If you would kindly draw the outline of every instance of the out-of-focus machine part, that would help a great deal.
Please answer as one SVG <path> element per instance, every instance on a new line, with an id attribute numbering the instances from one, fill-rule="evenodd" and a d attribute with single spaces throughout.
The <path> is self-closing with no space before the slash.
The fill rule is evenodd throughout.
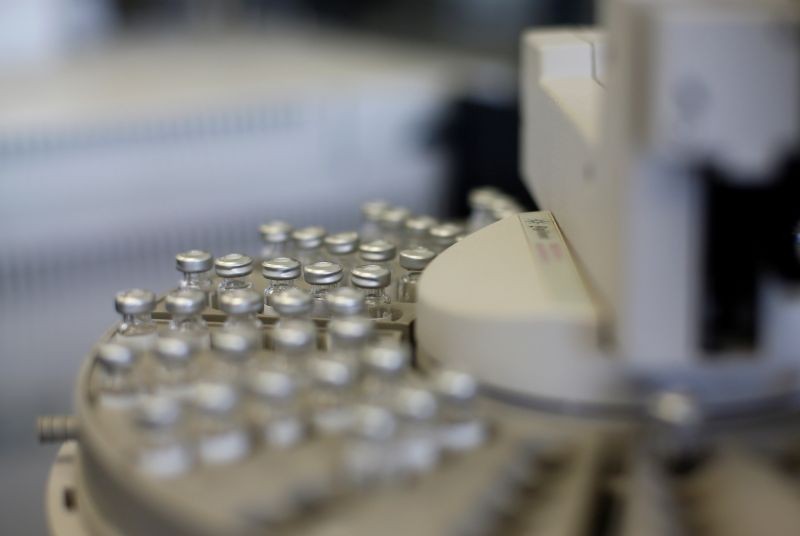
<path id="1" fill-rule="evenodd" d="M 711 535 L 796 534 L 800 528 L 798 487 L 800 446 L 797 430 L 800 306 L 795 245 L 800 134 L 800 6 L 790 2 L 699 2 L 615 0 L 607 6 L 607 34 L 587 29 L 531 32 L 523 37 L 523 171 L 542 211 L 522 213 L 514 202 L 490 187 L 472 192 L 467 222 L 437 222 L 379 202 L 363 207 L 369 253 L 384 241 L 401 250 L 344 263 L 337 254 L 315 250 L 302 279 L 293 255 L 309 256 L 300 233 L 281 256 L 242 276 L 241 288 L 223 289 L 216 280 L 203 287 L 225 293 L 190 320 L 204 335 L 188 337 L 175 317 L 178 294 L 158 298 L 138 288 L 117 295 L 123 321 L 105 334 L 78 374 L 75 417 L 44 418 L 38 426 L 43 440 L 64 441 L 47 488 L 47 514 L 52 534 L 342 534 Z M 273 264 L 297 271 L 280 289 L 274 286 Z M 415 271 L 413 298 L 394 281 Z"/>

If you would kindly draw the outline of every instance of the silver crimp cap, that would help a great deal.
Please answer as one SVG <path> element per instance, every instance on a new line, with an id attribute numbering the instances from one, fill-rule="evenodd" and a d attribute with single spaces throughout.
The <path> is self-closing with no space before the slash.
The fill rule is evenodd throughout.
<path id="1" fill-rule="evenodd" d="M 216 259 L 215 264 L 215 270 L 217 275 L 221 277 L 237 277 L 249 275 L 252 271 L 253 267 L 253 260 L 249 256 L 237 253 L 232 253 Z"/>
<path id="2" fill-rule="evenodd" d="M 325 247 L 328 252 L 333 255 L 344 255 L 353 253 L 358 249 L 359 243 L 359 236 L 357 232 L 342 232 L 326 236 L 324 240 Z"/>
<path id="3" fill-rule="evenodd" d="M 297 249 L 304 250 L 316 249 L 322 245 L 326 232 L 325 228 L 318 226 L 310 226 L 294 230 L 291 236 Z"/>
<path id="4" fill-rule="evenodd" d="M 156 303 L 156 295 L 152 291 L 141 289 L 130 289 L 116 293 L 115 300 L 115 308 L 118 313 L 126 315 L 132 315 L 149 313 L 154 310 Z"/>
<path id="5" fill-rule="evenodd" d="M 387 240 L 379 239 L 361 245 L 359 248 L 360 257 L 364 260 L 370 262 L 384 262 L 392 260 L 396 255 L 396 246 Z"/>
<path id="6" fill-rule="evenodd" d="M 176 266 L 177 270 L 183 273 L 200 273 L 208 271 L 212 269 L 214 262 L 214 257 L 208 252 L 200 250 L 190 250 L 176 254 Z"/>
<path id="7" fill-rule="evenodd" d="M 303 268 L 304 278 L 307 283 L 317 285 L 337 284 L 343 278 L 343 270 L 341 265 L 327 261 L 322 261 L 307 265 Z"/>
<path id="8" fill-rule="evenodd" d="M 227 314 L 238 315 L 260 313 L 263 309 L 263 301 L 260 295 L 255 291 L 248 289 L 237 289 L 221 293 L 218 299 L 220 309 Z"/>
<path id="9" fill-rule="evenodd" d="M 349 316 L 361 314 L 365 310 L 365 305 L 363 293 L 351 287 L 340 287 L 329 292 L 326 297 L 326 301 L 329 309 L 334 316 Z"/>
<path id="10" fill-rule="evenodd" d="M 290 317 L 307 315 L 311 311 L 312 305 L 312 299 L 308 293 L 298 288 L 290 288 L 273 295 L 270 303 L 274 310 L 281 316 L 286 316 Z"/>
<path id="11" fill-rule="evenodd" d="M 384 288 L 388 287 L 391 281 L 391 275 L 389 270 L 383 266 L 372 264 L 358 266 L 351 271 L 351 283 L 355 286 L 359 288 L 367 289 Z"/>
<path id="12" fill-rule="evenodd" d="M 430 262 L 435 258 L 436 254 L 430 249 L 422 247 L 412 248 L 413 249 L 404 250 L 400 253 L 399 260 L 401 266 L 406 269 L 409 270 L 419 271 L 425 269 Z"/>
<path id="13" fill-rule="evenodd" d="M 185 288 L 171 291 L 165 296 L 165 308 L 170 314 L 189 315 L 200 313 L 206 307 L 206 293 L 196 289 Z"/>
<path id="14" fill-rule="evenodd" d="M 300 275 L 301 271 L 301 265 L 299 261 L 295 259 L 287 257 L 279 257 L 272 259 L 263 261 L 261 265 L 263 277 L 270 280 L 277 280 L 284 281 L 297 279 Z"/>
<path id="15" fill-rule="evenodd" d="M 286 222 L 275 220 L 259 226 L 259 232 L 263 241 L 267 243 L 275 244 L 287 242 L 289 240 L 292 230 L 292 226 Z"/>

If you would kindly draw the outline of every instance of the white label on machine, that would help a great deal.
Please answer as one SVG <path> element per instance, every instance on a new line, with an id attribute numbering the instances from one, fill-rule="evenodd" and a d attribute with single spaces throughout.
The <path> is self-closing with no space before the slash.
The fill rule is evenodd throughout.
<path id="1" fill-rule="evenodd" d="M 550 211 L 540 211 L 520 214 L 519 219 L 521 223 L 532 254 L 538 274 L 544 284 L 543 288 L 553 297 L 561 301 L 585 304 L 589 296 L 583 281 L 580 276 L 561 233 Z"/>

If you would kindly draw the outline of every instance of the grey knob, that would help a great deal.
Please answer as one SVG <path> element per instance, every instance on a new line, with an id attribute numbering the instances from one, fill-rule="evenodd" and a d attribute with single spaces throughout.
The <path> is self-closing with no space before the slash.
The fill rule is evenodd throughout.
<path id="1" fill-rule="evenodd" d="M 299 261 L 295 259 L 287 257 L 279 257 L 264 261 L 261 263 L 263 277 L 270 280 L 275 280 L 284 281 L 297 279 L 300 275 L 301 271 L 301 266 Z"/>
<path id="2" fill-rule="evenodd" d="M 277 244 L 286 242 L 289 240 L 292 229 L 291 225 L 283 221 L 276 220 L 262 225 L 259 228 L 259 232 L 263 241 L 266 243 Z"/>
<path id="3" fill-rule="evenodd" d="M 176 266 L 177 270 L 183 273 L 200 273 L 208 271 L 212 269 L 214 262 L 213 256 L 208 252 L 200 250 L 191 250 L 176 254 Z"/>
<path id="4" fill-rule="evenodd" d="M 167 294 L 165 298 L 165 308 L 170 314 L 191 315 L 200 313 L 206 307 L 206 294 L 200 290 L 187 288 L 183 289 L 174 290 Z"/>
<path id="5" fill-rule="evenodd" d="M 431 261 L 436 257 L 436 253 L 427 248 L 421 247 L 404 250 L 400 253 L 399 259 L 400 265 L 407 270 L 419 271 L 424 270 Z"/>
<path id="6" fill-rule="evenodd" d="M 220 294 L 218 300 L 220 309 L 227 314 L 234 315 L 255 314 L 263 311 L 263 301 L 260 295 L 255 291 L 248 289 L 235 289 Z"/>
<path id="7" fill-rule="evenodd" d="M 391 261 L 396 255 L 397 250 L 395 245 L 391 242 L 382 239 L 378 239 L 361 245 L 359 248 L 360 257 L 365 261 L 372 262 L 382 262 Z"/>
<path id="8" fill-rule="evenodd" d="M 221 277 L 237 277 L 249 275 L 252 271 L 253 267 L 253 260 L 249 256 L 237 253 L 233 253 L 217 258 L 215 262 L 215 270 L 217 275 Z"/>
<path id="9" fill-rule="evenodd" d="M 321 261 L 308 265 L 306 265 L 303 270 L 305 281 L 310 284 L 317 285 L 337 284 L 343 278 L 343 268 L 339 264 L 327 261 Z"/>
<path id="10" fill-rule="evenodd" d="M 154 310 L 156 303 L 156 295 L 152 291 L 141 289 L 131 289 L 117 293 L 115 297 L 115 307 L 117 312 L 124 315 L 133 315 L 149 313 Z"/>
<path id="11" fill-rule="evenodd" d="M 351 271 L 351 283 L 356 287 L 366 289 L 372 289 L 388 287 L 391 281 L 391 274 L 389 270 L 383 266 L 372 264 L 358 266 Z"/>

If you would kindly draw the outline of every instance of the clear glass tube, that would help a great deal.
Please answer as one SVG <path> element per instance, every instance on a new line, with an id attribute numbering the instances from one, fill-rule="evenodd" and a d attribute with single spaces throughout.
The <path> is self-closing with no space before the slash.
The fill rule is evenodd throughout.
<path id="1" fill-rule="evenodd" d="M 179 285 L 179 288 L 187 288 L 200 290 L 207 293 L 211 292 L 213 285 L 213 275 L 211 271 L 204 272 L 184 272 L 182 279 Z"/>
<path id="2" fill-rule="evenodd" d="M 367 314 L 370 318 L 381 319 L 391 319 L 391 311 L 389 306 L 391 302 L 390 298 L 386 293 L 384 288 L 376 288 L 374 289 L 364 289 L 365 303 Z"/>
<path id="3" fill-rule="evenodd" d="M 264 294 L 264 302 L 266 306 L 271 306 L 271 298 L 278 293 L 289 289 L 295 287 L 295 282 L 294 278 L 289 280 L 270 280 L 269 286 L 265 289 Z"/>
<path id="4" fill-rule="evenodd" d="M 317 284 L 311 285 L 310 292 L 312 299 L 312 310 L 311 315 L 315 317 L 329 317 L 330 313 L 326 298 L 328 293 L 339 286 L 339 282 L 335 283 L 329 284 Z"/>
<path id="5" fill-rule="evenodd" d="M 181 338 L 190 340 L 193 345 L 197 348 L 208 348 L 210 344 L 210 339 L 208 325 L 200 314 L 179 314 L 175 313 L 169 324 L 169 330 Z"/>
<path id="6" fill-rule="evenodd" d="M 414 303 L 417 301 L 417 287 L 419 279 L 422 273 L 421 271 L 410 270 L 405 273 L 398 283 L 397 292 L 397 298 L 399 302 Z"/>
<path id="7" fill-rule="evenodd" d="M 225 277 L 221 278 L 218 288 L 218 292 L 225 292 L 233 290 L 246 289 L 252 288 L 253 284 L 247 275 L 243 276 L 231 277 Z"/>
<path id="8" fill-rule="evenodd" d="M 266 243 L 262 248 L 261 252 L 261 256 L 263 260 L 269 260 L 274 258 L 287 256 L 288 252 L 288 240 L 283 242 L 274 242 Z"/>

